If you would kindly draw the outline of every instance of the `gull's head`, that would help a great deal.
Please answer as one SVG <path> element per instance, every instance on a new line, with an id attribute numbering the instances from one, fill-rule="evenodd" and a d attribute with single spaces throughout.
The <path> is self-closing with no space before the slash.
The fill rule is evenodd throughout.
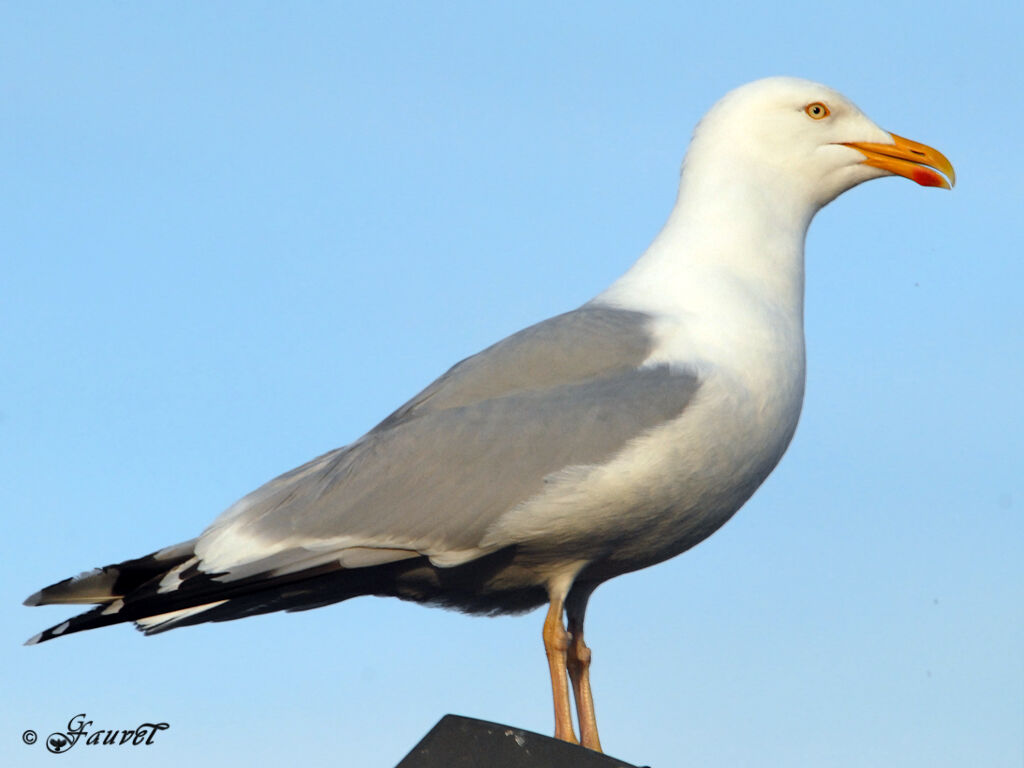
<path id="1" fill-rule="evenodd" d="M 937 150 L 883 130 L 860 111 L 850 100 L 829 87 L 797 78 L 775 77 L 752 82 L 728 93 L 705 116 L 696 129 L 683 173 L 700 173 L 705 161 L 715 169 L 718 184 L 742 183 L 749 180 L 776 195 L 798 195 L 811 206 L 821 207 L 849 188 L 870 179 L 893 175 L 903 176 L 925 186 L 950 188 L 956 179 L 951 163 Z"/>

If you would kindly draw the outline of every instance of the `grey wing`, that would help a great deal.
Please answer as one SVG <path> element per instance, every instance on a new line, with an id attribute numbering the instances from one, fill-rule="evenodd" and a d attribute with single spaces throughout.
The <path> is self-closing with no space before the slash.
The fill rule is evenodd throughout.
<path id="1" fill-rule="evenodd" d="M 650 350 L 646 315 L 590 305 L 523 330 L 459 364 L 355 443 L 327 454 L 268 483 L 230 508 L 200 537 L 196 549 L 202 571 L 224 573 L 227 579 L 304 570 L 331 561 L 353 568 L 427 554 L 437 565 L 451 565 L 478 557 L 498 546 L 484 538 L 503 515 L 542 491 L 546 478 L 567 468 L 600 463 L 612 457 L 633 438 L 681 413 L 699 386 L 695 374 L 663 366 L 638 368 Z"/>

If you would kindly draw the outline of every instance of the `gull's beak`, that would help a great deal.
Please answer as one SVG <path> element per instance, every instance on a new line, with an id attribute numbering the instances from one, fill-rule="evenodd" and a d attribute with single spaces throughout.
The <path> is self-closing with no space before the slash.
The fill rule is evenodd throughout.
<path id="1" fill-rule="evenodd" d="M 894 144 L 855 142 L 843 142 L 843 145 L 857 150 L 865 156 L 863 163 L 910 179 L 921 185 L 950 189 L 955 183 L 955 171 L 949 160 L 940 152 L 933 148 L 891 133 Z M 933 169 L 941 171 L 948 179 L 937 173 Z"/>

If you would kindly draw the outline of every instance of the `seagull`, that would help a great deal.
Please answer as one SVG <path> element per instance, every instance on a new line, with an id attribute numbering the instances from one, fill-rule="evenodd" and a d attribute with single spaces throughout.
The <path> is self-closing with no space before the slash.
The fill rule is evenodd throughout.
<path id="1" fill-rule="evenodd" d="M 589 674 L 591 652 L 584 640 L 584 617 L 590 595 L 603 581 L 673 558 L 712 535 L 744 504 L 779 462 L 797 427 L 806 382 L 803 313 L 805 236 L 816 212 L 843 192 L 865 181 L 895 174 L 925 185 L 950 189 L 956 179 L 949 159 L 930 147 L 882 130 L 841 94 L 815 82 L 778 76 L 743 85 L 724 96 L 698 124 L 684 161 L 677 201 L 661 233 L 625 275 L 583 306 L 528 327 L 461 361 L 360 438 L 269 481 L 225 510 L 197 538 L 58 582 L 30 596 L 25 604 L 87 604 L 96 606 L 33 637 L 28 645 L 111 624 L 132 622 L 147 635 L 188 625 L 321 607 L 361 595 L 389 596 L 484 615 L 520 613 L 548 604 L 542 635 L 551 678 L 556 738 L 601 751 Z M 570 689 L 576 705 L 579 739 L 574 730 Z"/>

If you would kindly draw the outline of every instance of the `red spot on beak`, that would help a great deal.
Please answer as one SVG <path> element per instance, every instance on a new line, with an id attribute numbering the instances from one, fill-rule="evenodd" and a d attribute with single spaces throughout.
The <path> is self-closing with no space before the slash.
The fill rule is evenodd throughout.
<path id="1" fill-rule="evenodd" d="M 913 169 L 911 179 L 922 186 L 933 187 L 941 187 L 946 186 L 945 180 L 937 173 L 926 168 Z"/>

